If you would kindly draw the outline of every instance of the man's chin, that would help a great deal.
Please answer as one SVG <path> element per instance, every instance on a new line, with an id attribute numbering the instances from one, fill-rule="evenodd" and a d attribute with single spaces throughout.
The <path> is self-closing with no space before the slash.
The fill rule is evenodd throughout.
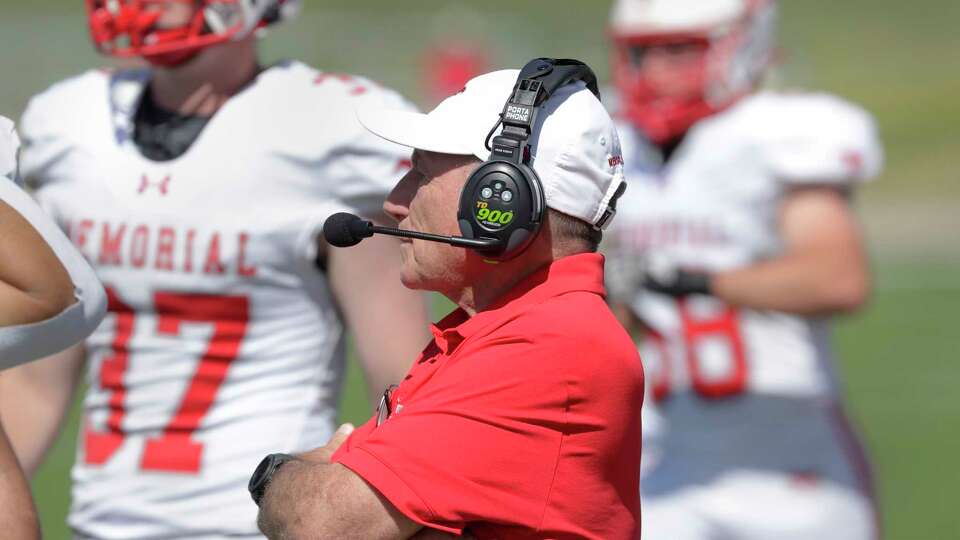
<path id="1" fill-rule="evenodd" d="M 414 274 L 403 271 L 401 272 L 400 281 L 406 288 L 414 290 L 423 290 L 425 289 L 424 285 L 420 279 Z"/>

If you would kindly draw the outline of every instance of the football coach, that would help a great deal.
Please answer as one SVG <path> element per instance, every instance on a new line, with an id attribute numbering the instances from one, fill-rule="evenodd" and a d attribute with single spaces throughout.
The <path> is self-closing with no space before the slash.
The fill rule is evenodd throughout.
<path id="1" fill-rule="evenodd" d="M 363 125 L 380 137 L 413 148 L 411 171 L 398 182 L 383 207 L 399 221 L 399 229 L 380 228 L 347 214 L 331 218 L 324 231 L 332 245 L 348 246 L 374 233 L 402 236 L 402 281 L 407 287 L 440 292 L 460 307 L 431 328 L 434 336 L 400 384 L 387 390 L 373 419 L 355 430 L 345 425 L 326 446 L 299 456 L 276 454 L 266 457 L 251 479 L 251 493 L 260 507 L 259 527 L 270 538 L 339 538 L 388 539 L 469 534 L 480 539 L 584 538 L 610 540 L 639 538 L 640 407 L 643 395 L 643 373 L 635 345 L 605 304 L 603 257 L 596 252 L 603 228 L 614 217 L 616 200 L 625 187 L 618 135 L 599 100 L 595 76 L 585 64 L 570 60 L 536 59 L 520 70 L 503 70 L 479 76 L 428 114 L 379 110 L 358 110 Z"/>

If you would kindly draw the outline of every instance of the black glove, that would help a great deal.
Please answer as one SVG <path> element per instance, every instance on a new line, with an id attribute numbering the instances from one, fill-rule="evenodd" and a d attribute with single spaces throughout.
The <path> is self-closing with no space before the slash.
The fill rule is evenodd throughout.
<path id="1" fill-rule="evenodd" d="M 692 271 L 681 269 L 674 269 L 670 272 L 646 273 L 643 278 L 642 285 L 647 290 L 676 297 L 681 297 L 693 294 L 711 295 L 711 275 L 705 272 Z"/>

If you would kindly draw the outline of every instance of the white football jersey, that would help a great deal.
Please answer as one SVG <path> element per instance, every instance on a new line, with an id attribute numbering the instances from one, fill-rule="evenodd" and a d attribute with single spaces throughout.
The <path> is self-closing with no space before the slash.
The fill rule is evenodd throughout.
<path id="1" fill-rule="evenodd" d="M 361 78 L 319 72 L 298 62 L 270 66 L 218 111 L 184 155 L 161 163 L 142 157 L 132 140 L 132 119 L 150 71 L 90 72 L 56 85 L 32 100 L 24 116 L 22 170 L 40 200 L 96 269 L 109 295 L 109 315 L 87 342 L 89 383 L 75 468 L 70 524 L 80 537 L 147 539 L 160 538 L 214 538 L 256 536 L 256 509 L 245 486 L 260 458 L 271 452 L 305 450 L 325 443 L 333 431 L 344 364 L 344 330 L 327 282 L 315 265 L 315 239 L 326 217 L 340 211 L 373 215 L 408 164 L 409 151 L 368 134 L 356 120 L 355 109 L 364 105 L 408 107 L 398 95 Z"/>
<path id="2" fill-rule="evenodd" d="M 866 481 L 847 457 L 847 446 L 856 447 L 843 420 L 832 364 L 828 321 L 778 312 L 736 308 L 711 297 L 696 295 L 678 299 L 636 288 L 637 281 L 627 302 L 650 329 L 641 351 L 652 393 L 663 421 L 655 443 L 658 463 L 642 485 L 647 494 L 669 489 L 672 483 L 706 482 L 723 470 L 748 468 L 818 474 L 852 486 Z M 618 205 L 618 214 L 609 231 L 606 252 L 611 273 L 633 276 L 660 268 L 689 268 L 715 272 L 739 268 L 778 256 L 785 248 L 778 232 L 778 210 L 786 191 L 799 184 L 829 184 L 848 188 L 877 174 L 883 160 L 874 122 L 866 112 L 836 97 L 820 94 L 781 94 L 762 92 L 694 125 L 666 165 L 629 124 L 619 126 L 629 187 Z"/>

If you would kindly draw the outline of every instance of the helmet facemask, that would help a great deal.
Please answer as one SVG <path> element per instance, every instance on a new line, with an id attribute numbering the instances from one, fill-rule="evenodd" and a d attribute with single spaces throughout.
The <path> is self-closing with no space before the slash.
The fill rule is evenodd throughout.
<path id="1" fill-rule="evenodd" d="M 298 10 L 300 0 L 86 0 L 91 36 L 95 46 L 101 53 L 118 57 L 142 57 L 154 65 L 172 66 L 184 63 L 207 47 L 233 40 L 243 39 L 251 33 L 272 23 L 294 15 Z M 178 7 L 184 9 L 185 17 L 175 17 Z"/>
<path id="2" fill-rule="evenodd" d="M 744 0 L 741 12 L 727 22 L 700 27 L 657 28 L 654 24 L 634 30 L 612 27 L 614 80 L 621 94 L 621 115 L 641 129 L 654 143 L 662 144 L 678 138 L 699 120 L 725 109 L 752 91 L 760 81 L 772 58 L 775 11 L 774 4 L 766 0 Z M 667 81 L 662 71 L 653 77 L 640 52 L 672 47 L 703 50 L 695 64 L 689 57 L 678 61 L 673 74 L 675 81 Z M 669 88 L 687 89 L 685 92 L 670 92 Z"/>

